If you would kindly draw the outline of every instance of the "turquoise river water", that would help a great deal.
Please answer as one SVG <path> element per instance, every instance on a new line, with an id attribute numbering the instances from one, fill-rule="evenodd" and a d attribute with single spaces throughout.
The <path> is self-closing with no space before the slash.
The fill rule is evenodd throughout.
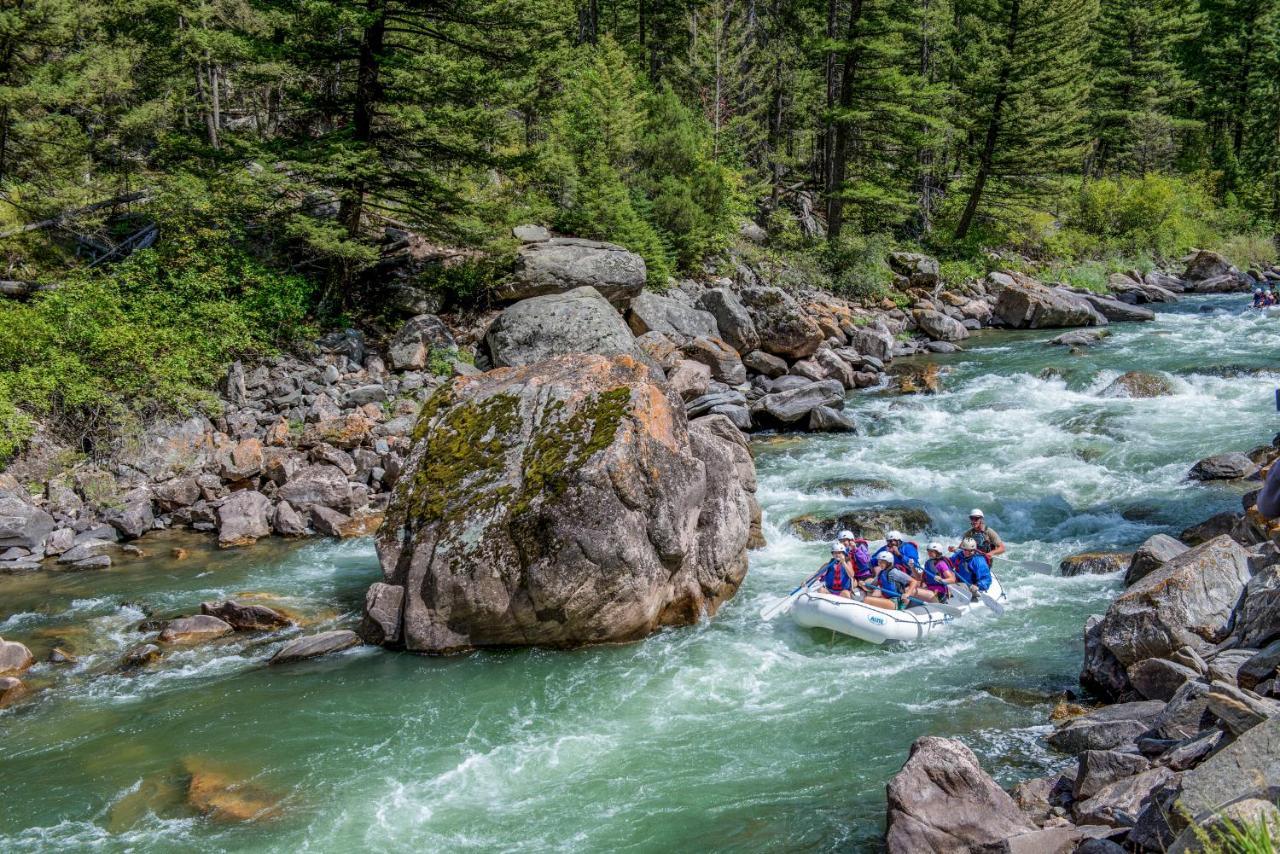
<path id="1" fill-rule="evenodd" d="M 1062 578 L 1002 567 L 1011 602 L 1005 618 L 969 618 L 921 645 L 879 648 L 779 620 L 762 624 L 757 613 L 824 560 L 824 544 L 796 540 L 785 523 L 796 515 L 904 502 L 924 507 L 934 519 L 932 534 L 954 542 L 972 505 L 983 507 L 1015 557 L 1053 562 L 1079 550 L 1130 547 L 1155 532 L 1177 530 L 1238 503 L 1243 487 L 1186 482 L 1187 468 L 1202 455 L 1266 444 L 1280 427 L 1273 403 L 1277 320 L 1241 316 L 1241 298 L 1212 297 L 1161 308 L 1156 323 L 1114 326 L 1104 344 L 1078 356 L 1045 344 L 1050 333 L 989 333 L 970 339 L 967 353 L 944 357 L 943 394 L 905 399 L 874 391 L 851 394 L 849 405 L 865 426 L 864 435 L 762 437 L 755 443 L 768 546 L 753 554 L 746 584 L 715 618 L 631 645 L 566 652 L 487 652 L 441 659 L 363 649 L 291 667 L 262 667 L 281 637 L 241 639 L 175 652 L 142 675 L 120 675 L 114 666 L 144 617 L 190 613 L 203 600 L 247 593 L 301 616 L 308 631 L 354 623 L 365 587 L 379 575 L 370 541 L 267 543 L 221 554 L 200 540 L 149 538 L 140 543 L 151 556 L 121 560 L 107 571 L 0 577 L 0 635 L 27 643 L 41 660 L 55 644 L 78 655 L 77 665 L 40 664 L 28 675 L 37 695 L 0 713 L 0 851 L 465 851 L 876 850 L 883 830 L 884 786 L 917 736 L 931 734 L 961 737 L 1005 785 L 1063 764 L 1043 743 L 1054 694 L 1076 686 L 1084 617 L 1103 609 L 1120 584 L 1116 576 Z M 272 808 L 256 823 L 224 823 L 196 815 L 184 803 L 186 781 L 195 770 L 241 781 Z M 1166 372 L 1174 394 L 1140 401 L 1098 395 L 1118 373 L 1133 369 Z M 841 478 L 871 481 L 848 498 L 828 486 Z M 192 552 L 184 561 L 169 555 L 178 542 Z M 1229 309 L 1203 315 L 1202 304 Z"/>

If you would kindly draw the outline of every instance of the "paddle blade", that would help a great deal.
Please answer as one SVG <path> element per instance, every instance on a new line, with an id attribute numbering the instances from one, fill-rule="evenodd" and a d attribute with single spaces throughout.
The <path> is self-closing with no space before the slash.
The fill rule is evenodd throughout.
<path id="1" fill-rule="evenodd" d="M 997 616 L 1003 616 L 1005 612 L 1004 606 L 999 602 L 981 590 L 978 594 L 981 602 Z"/>
<path id="2" fill-rule="evenodd" d="M 913 580 L 911 576 L 902 570 L 894 568 L 890 571 L 889 576 L 894 581 L 904 585 L 910 584 Z"/>
<path id="3" fill-rule="evenodd" d="M 948 584 L 948 588 L 950 596 L 962 605 L 968 604 L 972 602 L 972 596 L 968 588 L 958 584 Z"/>
<path id="4" fill-rule="evenodd" d="M 789 607 L 798 598 L 799 592 L 796 592 L 785 598 L 762 609 L 760 613 L 761 620 L 766 621 L 770 621 Z"/>

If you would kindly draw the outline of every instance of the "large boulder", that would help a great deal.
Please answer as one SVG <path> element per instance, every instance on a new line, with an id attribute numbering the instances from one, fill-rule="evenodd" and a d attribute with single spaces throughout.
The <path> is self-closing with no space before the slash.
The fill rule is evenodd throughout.
<path id="1" fill-rule="evenodd" d="M 12 547 L 17 547 L 29 550 L 35 550 L 55 528 L 55 521 L 49 513 L 24 501 L 16 492 L 0 490 L 0 551 Z"/>
<path id="2" fill-rule="evenodd" d="M 759 348 L 761 339 L 750 314 L 742 302 L 732 290 L 722 287 L 708 289 L 698 296 L 697 307 L 713 315 L 721 338 L 741 354 L 745 356 Z"/>
<path id="3" fill-rule="evenodd" d="M 715 337 L 699 336 L 684 343 L 681 347 L 681 353 L 687 358 L 710 367 L 712 378 L 729 385 L 739 385 L 745 382 L 747 377 L 746 369 L 737 352 L 725 342 Z"/>
<path id="4" fill-rule="evenodd" d="M 1107 574 L 1124 570 L 1131 557 L 1128 553 L 1106 552 L 1086 552 L 1065 557 L 1059 564 L 1059 573 L 1065 577 L 1089 574 Z"/>
<path id="5" fill-rule="evenodd" d="M 1101 640 L 1110 652 L 1126 667 L 1146 658 L 1167 657 L 1185 645 L 1201 652 L 1224 639 L 1234 606 L 1250 576 L 1247 552 L 1227 536 L 1222 536 L 1179 555 L 1128 588 L 1111 605 L 1102 624 Z"/>
<path id="6" fill-rule="evenodd" d="M 741 298 L 748 309 L 760 338 L 760 348 L 766 352 L 790 360 L 803 359 L 813 354 L 825 340 L 825 335 L 819 325 L 790 295 L 776 287 L 748 287 L 742 289 Z"/>
<path id="7" fill-rule="evenodd" d="M 1235 611 L 1235 618 L 1232 630 L 1232 641 L 1235 645 L 1250 648 L 1261 648 L 1280 636 L 1280 564 L 1273 564 L 1262 569 L 1247 582 L 1242 599 Z"/>
<path id="8" fill-rule="evenodd" d="M 14 641 L 6 641 L 0 638 L 0 674 L 12 675 L 21 673 L 30 668 L 35 662 L 34 656 L 24 644 Z"/>
<path id="9" fill-rule="evenodd" d="M 268 631 L 285 627 L 293 624 L 292 620 L 282 613 L 264 605 L 240 602 L 232 599 L 222 601 L 210 601 L 201 603 L 201 613 L 221 619 L 237 631 Z"/>
<path id="10" fill-rule="evenodd" d="M 921 737 L 912 746 L 908 760 L 887 786 L 887 821 L 886 846 L 889 854 L 916 854 L 927 851 L 936 854 L 967 854 L 980 848 L 1036 829 L 1013 800 L 981 767 L 972 751 L 958 740 L 934 737 Z"/>
<path id="11" fill-rule="evenodd" d="M 1083 297 L 1064 290 L 1051 288 L 1036 280 L 1020 274 L 996 272 L 988 275 L 986 282 L 988 293 L 996 295 L 997 299 L 993 314 L 1006 326 L 1017 329 L 1029 329 L 1103 325 L 1107 322 Z"/>
<path id="12" fill-rule="evenodd" d="M 691 307 L 675 299 L 644 291 L 632 299 L 627 317 L 630 328 L 636 336 L 655 331 L 680 338 L 717 337 L 719 333 L 715 317 L 708 312 Z"/>
<path id="13" fill-rule="evenodd" d="M 1078 754 L 1086 750 L 1112 750 L 1133 742 L 1151 727 L 1153 722 L 1164 709 L 1165 703 L 1158 701 L 1138 701 L 1102 707 L 1082 716 L 1070 719 L 1048 737 L 1048 743 L 1056 749 L 1067 753 Z"/>
<path id="14" fill-rule="evenodd" d="M 850 326 L 845 329 L 850 342 L 849 346 L 862 356 L 868 356 L 884 362 L 892 358 L 895 342 L 892 334 L 884 326 Z"/>
<path id="15" fill-rule="evenodd" d="M 534 297 L 510 306 L 492 323 L 484 339 L 493 367 L 520 367 L 571 353 L 624 354 L 642 358 L 634 336 L 621 316 L 598 291 L 590 287 L 582 287 L 565 293 Z"/>
<path id="16" fill-rule="evenodd" d="M 955 341 L 962 340 L 968 337 L 969 331 L 961 322 L 940 312 L 924 309 L 918 309 L 913 312 L 913 317 L 918 327 L 933 339 L 944 341 Z"/>
<path id="17" fill-rule="evenodd" d="M 411 651 L 442 653 L 474 648 L 537 645 L 560 647 L 638 639 L 662 626 L 693 623 L 733 595 L 747 570 L 746 550 L 755 513 L 754 498 L 742 479 L 738 450 L 704 419 L 687 425 L 683 404 L 654 370 L 629 356 L 554 358 L 535 365 L 458 378 L 438 390 L 422 409 L 410 454 L 376 541 L 386 585 L 404 589 L 399 615 L 386 613 L 395 596 L 379 595 L 378 624 L 401 626 L 398 644 Z"/>
<path id="18" fill-rule="evenodd" d="M 1248 477 L 1258 471 L 1259 467 L 1247 454 L 1240 452 L 1229 452 L 1211 456 L 1200 460 L 1192 467 L 1188 474 L 1189 478 L 1202 481 L 1239 479 Z"/>
<path id="19" fill-rule="evenodd" d="M 1156 318 L 1154 311 L 1114 299 L 1090 293 L 1081 294 L 1093 308 L 1110 322 L 1139 322 L 1152 321 Z"/>
<path id="20" fill-rule="evenodd" d="M 393 369 L 421 371 L 429 365 L 431 352 L 435 350 L 447 353 L 455 352 L 457 348 L 455 340 L 443 322 L 434 314 L 420 314 L 408 320 L 395 335 L 388 346 L 388 358 Z"/>
<path id="21" fill-rule="evenodd" d="M 310 659 L 338 652 L 360 645 L 361 641 L 360 636 L 352 630 L 339 629 L 297 638 L 287 643 L 268 660 L 268 664 L 274 665 Z"/>
<path id="22" fill-rule="evenodd" d="M 1220 254 L 1209 250 L 1201 250 L 1194 255 L 1189 262 L 1183 275 L 1183 279 L 1196 283 L 1229 275 L 1235 275 L 1238 271 L 1230 261 Z"/>
<path id="23" fill-rule="evenodd" d="M 1188 550 L 1188 546 L 1166 534 L 1156 534 L 1149 538 L 1135 551 L 1127 569 L 1124 581 L 1126 588 L 1158 569 L 1166 563 Z"/>
<path id="24" fill-rule="evenodd" d="M 1137 774 L 1119 779 L 1103 787 L 1091 797 L 1076 802 L 1073 806 L 1073 812 L 1078 822 L 1087 825 L 1108 825 L 1116 827 L 1132 827 L 1143 810 L 1175 774 L 1167 768 L 1158 766 Z"/>
<path id="25" fill-rule="evenodd" d="M 204 614 L 182 617 L 170 621 L 160 634 L 158 639 L 161 643 L 187 645 L 205 642 L 231 633 L 233 629 L 231 625 L 216 617 Z"/>
<path id="26" fill-rule="evenodd" d="M 249 545 L 271 534 L 272 503 L 266 496 L 255 490 L 242 490 L 233 493 L 221 502 L 215 510 L 218 528 L 218 546 L 225 548 Z"/>
<path id="27" fill-rule="evenodd" d="M 763 414 L 776 421 L 785 424 L 792 424 L 806 417 L 819 406 L 842 407 L 846 389 L 839 380 L 826 380 L 807 384 L 800 387 L 767 394 L 755 402 L 752 407 L 753 416 Z"/>
<path id="28" fill-rule="evenodd" d="M 888 257 L 889 265 L 894 272 L 908 279 L 910 286 L 921 288 L 932 288 L 941 282 L 939 262 L 934 258 L 920 253 L 906 252 L 891 252 Z"/>
<path id="29" fill-rule="evenodd" d="M 1196 823 L 1203 822 L 1230 803 L 1246 798 L 1260 798 L 1273 802 L 1280 793 L 1280 718 L 1270 718 L 1245 732 L 1235 740 L 1183 775 L 1180 794 L 1169 817 L 1175 831 L 1185 826 L 1189 818 Z"/>
<path id="30" fill-rule="evenodd" d="M 313 463 L 300 467 L 277 491 L 277 497 L 286 502 L 295 510 L 306 515 L 316 505 L 345 512 L 351 509 L 352 497 L 351 485 L 346 476 L 338 467 L 325 463 Z"/>
<path id="31" fill-rule="evenodd" d="M 618 245 L 574 238 L 553 238 L 524 245 L 518 253 L 512 280 L 495 290 L 496 298 L 503 301 L 517 301 L 545 295 L 566 293 L 582 287 L 592 287 L 616 307 L 623 308 L 643 290 L 647 274 L 644 259 Z"/>

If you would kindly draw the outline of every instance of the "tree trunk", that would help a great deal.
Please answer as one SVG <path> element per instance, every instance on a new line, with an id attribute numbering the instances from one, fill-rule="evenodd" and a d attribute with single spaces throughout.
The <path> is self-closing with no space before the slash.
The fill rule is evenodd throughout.
<path id="1" fill-rule="evenodd" d="M 215 150 L 219 149 L 219 138 L 221 123 L 220 66 L 208 65 L 210 78 L 212 125 L 214 132 L 211 138 L 211 145 Z"/>
<path id="2" fill-rule="evenodd" d="M 977 173 L 964 210 L 955 232 L 955 239 L 963 240 L 968 234 L 980 203 L 983 192 L 991 172 L 998 140 L 1002 110 L 1008 95 L 1008 85 L 1011 67 L 1020 27 L 1020 0 L 1011 0 L 1009 28 L 1006 45 L 1006 53 L 999 72 L 991 114 L 986 130 Z"/>
<path id="3" fill-rule="evenodd" d="M 384 44 L 386 7 L 385 0 L 366 0 L 371 21 L 364 31 L 360 46 L 352 120 L 354 140 L 366 149 L 373 140 L 373 125 L 381 96 L 380 65 Z M 353 178 L 341 203 L 339 216 L 350 236 L 355 237 L 360 233 L 366 187 L 362 177 Z"/>
<path id="4" fill-rule="evenodd" d="M 837 55 L 833 45 L 826 53 L 825 66 L 826 101 L 827 117 L 819 145 L 820 159 L 818 170 L 820 183 L 825 188 L 830 186 L 831 174 L 831 155 L 834 147 L 835 125 L 833 117 L 837 93 Z M 834 44 L 837 34 L 838 0 L 828 0 L 826 34 L 829 41 Z"/>
<path id="5" fill-rule="evenodd" d="M 828 241 L 837 241 L 843 228 L 843 215 L 844 201 L 841 195 L 846 175 L 848 149 L 852 128 L 847 119 L 835 122 L 835 140 L 831 156 L 830 181 L 828 188 L 827 213 Z M 852 107 L 856 73 L 861 56 L 859 37 L 859 27 L 864 0 L 853 0 L 850 7 L 846 47 L 841 74 L 838 103 L 839 110 L 846 111 Z"/>

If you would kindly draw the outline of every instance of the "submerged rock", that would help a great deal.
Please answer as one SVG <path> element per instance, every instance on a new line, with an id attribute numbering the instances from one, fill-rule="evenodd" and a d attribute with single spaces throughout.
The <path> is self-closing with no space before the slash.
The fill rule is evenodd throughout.
<path id="1" fill-rule="evenodd" d="M 1035 826 L 1022 812 L 1012 798 L 983 771 L 972 751 L 958 740 L 923 736 L 912 745 L 908 760 L 887 786 L 887 818 L 886 847 L 889 854 L 918 854 L 922 852 L 967 852 L 1036 830 Z"/>
<path id="2" fill-rule="evenodd" d="M 12 676 L 0 676 L 0 708 L 4 708 L 29 693 L 29 689 L 19 678 Z"/>
<path id="3" fill-rule="evenodd" d="M 6 641 L 0 638 L 0 674 L 16 675 L 25 671 L 35 664 L 35 659 L 31 652 L 24 644 L 14 641 Z"/>
<path id="4" fill-rule="evenodd" d="M 189 758 L 183 762 L 190 777 L 187 789 L 187 802 L 193 809 L 215 821 L 237 823 L 280 818 L 283 814 L 282 797 L 223 769 L 214 767 L 204 760 Z"/>
<path id="5" fill-rule="evenodd" d="M 746 550 L 758 509 L 738 465 L 740 447 L 724 437 L 737 429 L 719 415 L 686 423 L 683 404 L 653 370 L 629 357 L 580 356 L 458 379 L 439 390 L 424 407 L 414 434 L 414 445 L 376 541 L 387 585 L 404 588 L 402 614 L 394 620 L 380 608 L 378 623 L 400 622 L 400 644 L 411 651 L 441 653 L 487 646 L 567 646 L 638 639 L 661 626 L 688 624 L 715 610 L 736 591 L 747 569 Z"/>
<path id="6" fill-rule="evenodd" d="M 234 629 L 228 623 L 216 617 L 201 614 L 172 620 L 159 635 L 159 642 L 169 644 L 193 644 L 215 639 L 231 633 Z"/>
<path id="7" fill-rule="evenodd" d="M 221 619 L 237 631 L 268 631 L 293 625 L 293 621 L 285 615 L 267 606 L 230 600 L 218 602 L 205 602 L 201 604 L 201 613 Z"/>
<path id="8" fill-rule="evenodd" d="M 892 374 L 898 378 L 898 391 L 903 394 L 936 394 L 941 391 L 940 372 L 940 366 L 936 363 L 931 362 L 922 364 L 899 365 L 894 367 Z"/>
<path id="9" fill-rule="evenodd" d="M 1231 452 L 1207 457 L 1197 462 L 1188 473 L 1189 478 L 1203 481 L 1245 478 L 1257 472 L 1260 468 L 1248 455 L 1240 452 Z"/>
<path id="10" fill-rule="evenodd" d="M 361 639 L 356 632 L 349 630 L 335 630 L 297 638 L 287 643 L 271 657 L 268 663 L 273 665 L 310 659 L 337 652 L 360 645 Z"/>
<path id="11" fill-rule="evenodd" d="M 1117 378 L 1099 393 L 1101 397 L 1116 398 L 1150 398 L 1172 394 L 1173 388 L 1171 382 L 1161 375 L 1138 371 L 1130 371 Z"/>
<path id="12" fill-rule="evenodd" d="M 1107 574 L 1121 571 L 1125 569 L 1131 558 L 1130 553 L 1106 552 L 1086 552 L 1064 558 L 1059 565 L 1059 572 L 1062 576 L 1069 577 L 1087 574 Z"/>

